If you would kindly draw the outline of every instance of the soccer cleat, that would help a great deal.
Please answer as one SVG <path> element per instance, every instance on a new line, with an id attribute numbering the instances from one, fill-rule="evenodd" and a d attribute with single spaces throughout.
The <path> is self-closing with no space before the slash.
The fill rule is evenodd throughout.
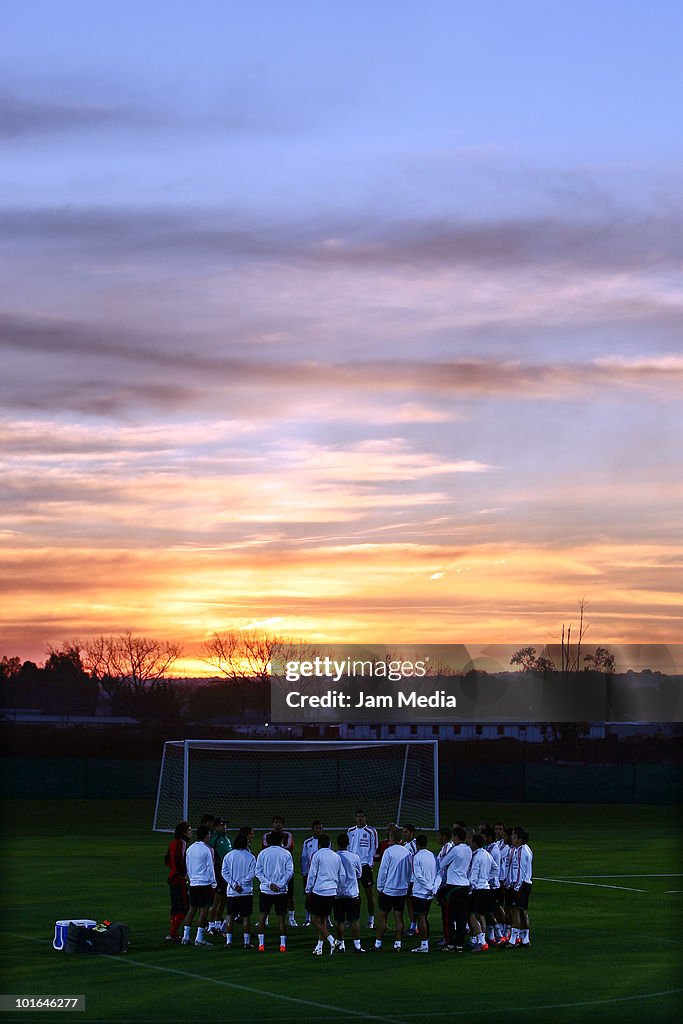
<path id="1" fill-rule="evenodd" d="M 173 936 L 169 934 L 166 937 L 166 941 L 176 944 L 181 944 L 182 940 L 181 940 L 180 936 Z"/>
<path id="2" fill-rule="evenodd" d="M 528 948 L 531 946 L 531 942 L 529 941 L 523 941 L 522 940 L 521 945 L 524 948 Z"/>
<path id="3" fill-rule="evenodd" d="M 335 942 L 334 943 L 330 945 L 330 954 L 328 955 L 332 956 L 339 951 L 338 948 L 338 944 L 339 943 Z"/>
<path id="4" fill-rule="evenodd" d="M 450 953 L 455 951 L 456 949 L 455 945 L 450 944 L 446 944 L 441 947 L 441 952 L 445 952 Z"/>
<path id="5" fill-rule="evenodd" d="M 265 952 L 265 946 L 263 945 L 259 945 L 258 947 L 258 951 L 261 953 Z"/>
<path id="6" fill-rule="evenodd" d="M 224 947 L 226 950 L 231 950 L 233 947 L 232 943 L 226 943 L 225 942 Z"/>
<path id="7" fill-rule="evenodd" d="M 206 946 L 211 947 L 213 944 L 205 939 L 201 939 L 203 940 L 195 940 L 194 945 L 197 946 Z"/>
<path id="8" fill-rule="evenodd" d="M 309 920 L 307 920 L 303 922 L 303 927 L 306 928 L 311 926 L 311 921 Z"/>
<path id="9" fill-rule="evenodd" d="M 420 947 L 416 947 L 411 950 L 412 953 L 426 954 L 429 953 L 429 949 L 424 948 Z"/>
<path id="10" fill-rule="evenodd" d="M 487 951 L 489 950 L 489 946 L 486 942 L 479 947 L 482 951 Z"/>
<path id="11" fill-rule="evenodd" d="M 362 947 L 355 947 L 354 945 L 354 952 L 357 953 L 365 953 L 368 951 L 364 948 Z"/>
<path id="12" fill-rule="evenodd" d="M 297 921 L 293 918 L 291 918 L 288 922 L 288 926 L 292 928 L 298 928 L 299 926 Z"/>
<path id="13" fill-rule="evenodd" d="M 183 938 L 181 941 L 181 944 L 184 945 L 190 945 L 191 940 Z"/>
<path id="14" fill-rule="evenodd" d="M 282 944 L 279 948 L 279 952 L 282 953 L 286 953 L 287 951 L 287 947 L 283 945 Z"/>
<path id="15" fill-rule="evenodd" d="M 318 956 L 322 956 L 323 952 L 321 948 L 316 947 L 312 952 L 312 955 Z"/>
<path id="16" fill-rule="evenodd" d="M 402 946 L 400 942 L 394 942 L 394 943 L 393 947 L 394 951 L 400 951 L 402 950 Z"/>
<path id="17" fill-rule="evenodd" d="M 415 925 L 411 924 L 408 930 L 408 936 L 413 936 L 418 933 L 417 932 L 417 928 Z"/>

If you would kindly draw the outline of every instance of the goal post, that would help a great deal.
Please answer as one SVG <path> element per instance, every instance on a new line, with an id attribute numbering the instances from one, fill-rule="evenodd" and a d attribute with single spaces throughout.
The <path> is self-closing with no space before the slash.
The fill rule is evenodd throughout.
<path id="1" fill-rule="evenodd" d="M 257 829 L 269 829 L 273 815 L 283 815 L 288 830 L 308 829 L 314 819 L 320 819 L 327 830 L 347 829 L 354 821 L 354 813 L 359 807 L 365 809 L 369 823 L 381 828 L 392 822 L 412 822 L 417 828 L 438 829 L 438 744 L 437 740 L 391 741 L 305 741 L 203 740 L 168 740 L 164 745 L 153 824 L 154 831 L 172 832 L 180 821 L 187 820 L 195 826 L 205 813 L 221 815 L 235 828 L 248 824 Z"/>

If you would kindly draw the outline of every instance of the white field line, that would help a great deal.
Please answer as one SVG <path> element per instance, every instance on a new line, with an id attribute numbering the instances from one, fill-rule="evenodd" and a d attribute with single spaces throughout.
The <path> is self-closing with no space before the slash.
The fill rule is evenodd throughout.
<path id="1" fill-rule="evenodd" d="M 189 978 L 207 983 L 273 999 L 277 999 L 293 1004 L 331 1011 L 335 1014 L 337 1020 L 341 1014 L 364 1020 L 385 1022 L 385 1024 L 404 1024 L 404 1022 L 396 1018 L 378 1014 L 374 1014 L 326 1003 L 319 1002 L 297 997 L 288 996 L 283 994 L 210 977 L 205 975 L 135 960 L 126 955 L 121 958 L 110 957 L 111 962 L 121 965 L 131 964 L 146 969 Z M 28 941 L 36 942 L 46 945 L 50 940 L 4 932 L 2 934 Z"/>
<path id="2" fill-rule="evenodd" d="M 589 1000 L 574 1002 L 507 1007 L 496 1009 L 486 1008 L 486 1015 L 504 1013 L 504 1014 L 516 1012 L 527 1013 L 532 1013 L 536 1011 L 554 1009 L 565 1009 L 588 1006 L 606 1005 L 615 1003 L 658 998 L 683 993 L 683 988 L 612 998 L 601 1000 Z M 452 1010 L 419 1012 L 403 1014 L 405 1018 L 416 1017 L 420 1018 L 433 1017 L 455 1017 L 476 1014 L 480 1013 L 477 1007 L 464 1010 Z"/>
<path id="3" fill-rule="evenodd" d="M 649 891 L 636 888 L 579 881 L 575 881 L 570 879 L 562 879 L 537 876 L 537 881 L 547 881 L 562 884 L 568 884 L 593 887 L 598 887 L 616 890 L 644 893 Z"/>
<path id="4" fill-rule="evenodd" d="M 204 982 L 273 999 L 277 999 L 294 1004 L 332 1011 L 339 1015 L 346 1015 L 365 1020 L 381 1021 L 390 1024 L 404 1024 L 401 1020 L 383 1015 L 364 1012 L 346 1007 L 342 1008 L 333 1004 L 323 1003 L 302 998 L 289 996 L 283 994 L 210 977 L 175 968 L 170 968 L 135 960 L 127 956 L 121 959 L 115 959 L 114 962 L 122 965 L 130 964 L 147 969 L 194 979 Z"/>
<path id="5" fill-rule="evenodd" d="M 210 978 L 206 976 L 131 960 L 125 960 L 113 960 L 117 963 L 133 963 L 138 966 L 173 974 L 190 977 L 194 979 L 248 992 L 252 994 L 269 996 L 286 1001 L 334 1011 L 336 1020 L 338 1014 L 342 1013 L 368 1020 L 382 1021 L 391 1024 L 404 1024 L 399 1019 L 370 1014 L 279 994 Z M 502 1013 L 532 1013 L 539 1010 L 558 1009 L 568 1009 L 577 1007 L 605 1005 L 616 1003 L 658 998 L 683 993 L 683 988 L 598 1000 L 587 1000 L 575 1002 L 531 1005 L 493 1009 L 487 1009 L 487 1015 Z M 408 1013 L 402 1014 L 403 1018 L 424 1018 L 453 1017 L 469 1015 L 478 1012 L 476 1008 L 457 1010 L 451 1010 Z M 45 944 L 50 940 L 4 932 L 12 937 Z M 148 1024 L 158 1024 L 151 1020 Z"/>
<path id="6" fill-rule="evenodd" d="M 669 873 L 665 874 L 580 874 L 565 877 L 574 879 L 593 878 L 674 878 L 683 877 L 683 873 Z"/>

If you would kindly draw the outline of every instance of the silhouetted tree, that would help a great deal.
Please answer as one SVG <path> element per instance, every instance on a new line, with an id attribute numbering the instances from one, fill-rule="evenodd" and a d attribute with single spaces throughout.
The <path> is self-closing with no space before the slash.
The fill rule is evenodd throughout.
<path id="1" fill-rule="evenodd" d="M 149 689 L 159 688 L 168 681 L 165 677 L 182 653 L 182 649 L 179 644 L 147 637 L 136 636 L 129 632 L 116 636 L 98 636 L 86 642 L 82 647 L 84 664 L 93 676 L 111 696 L 123 687 L 137 694 Z"/>
<path id="2" fill-rule="evenodd" d="M 585 655 L 583 660 L 587 670 L 601 672 L 610 675 L 614 672 L 616 660 L 615 655 L 606 648 L 598 646 L 593 654 Z"/>
<path id="3" fill-rule="evenodd" d="M 530 646 L 520 649 L 513 654 L 510 663 L 512 665 L 519 665 L 523 671 L 537 673 L 546 676 L 557 671 L 555 664 L 551 658 L 544 654 L 538 655 L 535 647 Z"/>
<path id="4" fill-rule="evenodd" d="M 90 678 L 83 665 L 81 658 L 81 646 L 79 641 L 65 641 L 60 648 L 48 647 L 48 658 L 42 671 L 43 680 L 45 685 L 44 710 L 57 714 L 62 713 L 92 714 L 95 710 L 97 699 L 97 682 Z"/>

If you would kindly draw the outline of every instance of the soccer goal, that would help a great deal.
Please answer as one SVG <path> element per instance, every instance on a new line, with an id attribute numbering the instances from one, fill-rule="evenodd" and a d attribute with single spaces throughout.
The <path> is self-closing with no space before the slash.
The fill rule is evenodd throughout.
<path id="1" fill-rule="evenodd" d="M 186 739 L 165 742 L 161 767 L 153 827 L 155 831 L 173 831 L 177 823 L 187 819 L 194 827 L 205 813 L 222 815 L 233 828 L 247 824 L 267 830 L 274 815 L 283 815 L 288 829 L 308 829 L 314 819 L 320 819 L 326 829 L 343 829 L 354 823 L 355 809 L 365 809 L 369 823 L 381 828 L 392 822 L 410 822 L 421 828 L 438 828 L 438 745 L 437 740 L 356 742 L 352 741 L 215 741 Z"/>

